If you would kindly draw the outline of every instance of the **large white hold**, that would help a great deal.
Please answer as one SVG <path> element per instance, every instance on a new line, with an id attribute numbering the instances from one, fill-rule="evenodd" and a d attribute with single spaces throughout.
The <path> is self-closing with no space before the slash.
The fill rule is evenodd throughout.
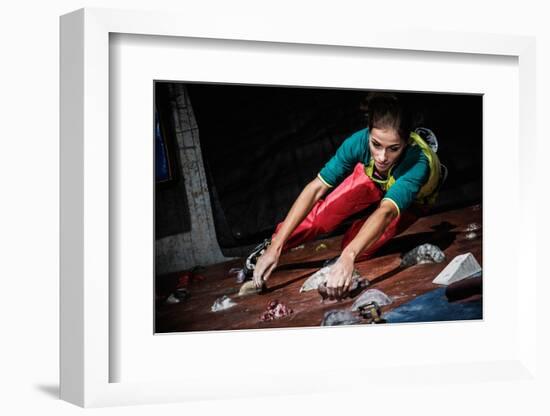
<path id="1" fill-rule="evenodd" d="M 443 285 L 448 285 L 452 283 L 475 275 L 482 271 L 481 267 L 471 252 L 455 257 L 439 274 L 433 281 L 433 283 Z"/>
<path id="2" fill-rule="evenodd" d="M 305 281 L 300 289 L 300 292 L 304 292 L 312 290 L 316 290 L 322 284 L 327 282 L 329 275 L 331 271 L 332 264 L 322 268 L 318 271 L 312 275 Z M 361 277 L 360 273 L 354 268 L 352 275 L 352 281 L 349 290 L 352 291 L 356 289 L 360 283 Z M 368 280 L 364 279 L 361 283 L 366 286 L 368 284 Z"/>

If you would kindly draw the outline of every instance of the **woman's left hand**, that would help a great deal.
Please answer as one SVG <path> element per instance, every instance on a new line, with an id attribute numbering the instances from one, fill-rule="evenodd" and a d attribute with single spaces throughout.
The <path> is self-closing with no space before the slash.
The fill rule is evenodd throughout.
<path id="1" fill-rule="evenodd" d="M 330 299 L 340 299 L 349 290 L 352 280 L 354 264 L 353 259 L 341 256 L 340 256 L 338 260 L 332 265 L 330 274 L 327 281 L 327 294 Z"/>

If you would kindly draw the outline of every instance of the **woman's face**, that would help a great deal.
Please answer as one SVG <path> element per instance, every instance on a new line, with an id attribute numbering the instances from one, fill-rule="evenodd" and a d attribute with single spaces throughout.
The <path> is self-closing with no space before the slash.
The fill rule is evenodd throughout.
<path id="1" fill-rule="evenodd" d="M 387 129 L 371 128 L 369 144 L 371 154 L 377 171 L 383 174 L 388 172 L 391 167 L 396 163 L 406 146 L 406 142 L 401 139 L 397 131 L 391 128 Z"/>

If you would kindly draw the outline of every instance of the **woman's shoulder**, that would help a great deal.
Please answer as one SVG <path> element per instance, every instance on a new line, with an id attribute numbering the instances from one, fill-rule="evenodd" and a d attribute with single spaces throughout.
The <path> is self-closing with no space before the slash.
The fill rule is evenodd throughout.
<path id="1" fill-rule="evenodd" d="M 355 148 L 368 148 L 368 144 L 369 136 L 368 128 L 364 128 L 353 133 L 344 141 L 349 145 Z"/>
<path id="2" fill-rule="evenodd" d="M 363 163 L 367 163 L 369 158 L 370 153 L 369 148 L 369 132 L 368 128 L 365 128 L 353 133 L 357 140 L 355 142 L 358 153 L 358 157 Z"/>
<path id="3" fill-rule="evenodd" d="M 353 133 L 349 136 L 348 137 L 348 141 L 349 139 L 356 140 L 361 140 L 368 141 L 369 133 L 369 132 L 368 128 L 363 128 L 365 129 L 358 130 Z"/>
<path id="4" fill-rule="evenodd" d="M 350 151 L 354 153 L 366 148 L 368 149 L 368 127 L 354 132 L 345 139 L 344 140 L 341 145 L 341 149 L 345 149 L 346 151 Z"/>
<path id="5" fill-rule="evenodd" d="M 420 147 L 415 145 L 408 145 L 396 169 L 395 173 L 400 176 L 413 169 L 419 165 L 425 165 L 428 161 L 425 155 Z"/>

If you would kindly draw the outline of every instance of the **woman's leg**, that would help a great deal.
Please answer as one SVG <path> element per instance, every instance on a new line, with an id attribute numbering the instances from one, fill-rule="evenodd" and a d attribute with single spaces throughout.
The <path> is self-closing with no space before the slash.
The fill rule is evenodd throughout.
<path id="1" fill-rule="evenodd" d="M 364 173 L 364 165 L 359 163 L 351 174 L 323 200 L 319 200 L 314 206 L 306 218 L 299 225 L 290 236 L 283 247 L 283 251 L 312 240 L 320 234 L 328 233 L 332 231 L 347 218 L 352 215 L 363 210 L 372 204 L 379 202 L 382 197 L 383 193 L 368 176 Z M 282 223 L 277 226 L 274 234 L 277 233 Z"/>

